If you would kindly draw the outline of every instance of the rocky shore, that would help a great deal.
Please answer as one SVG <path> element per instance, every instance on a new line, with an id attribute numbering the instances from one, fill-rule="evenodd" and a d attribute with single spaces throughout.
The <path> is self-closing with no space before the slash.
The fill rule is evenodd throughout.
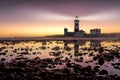
<path id="1" fill-rule="evenodd" d="M 89 43 L 90 46 L 91 44 L 91 47 L 82 47 L 75 41 L 71 41 L 74 42 L 74 46 L 72 48 L 70 45 L 65 46 L 66 44 L 66 41 L 50 41 L 44 42 L 46 41 L 41 42 L 33 41 L 14 41 L 7 41 L 9 42 L 4 41 L 6 42 L 1 42 L 0 53 L 0 80 L 120 80 L 120 74 L 119 76 L 120 66 L 120 46 L 119 42 L 110 42 L 110 45 L 109 46 L 104 46 L 109 43 L 102 43 L 103 46 L 100 46 L 99 42 L 93 42 Z M 78 42 L 82 45 L 82 41 Z M 94 46 L 98 46 L 99 44 L 99 48 Z M 95 45 L 93 45 L 93 43 L 97 44 Z M 70 42 L 68 41 L 67 41 L 68 44 Z M 63 45 L 64 42 L 64 46 L 61 45 Z M 8 59 L 11 58 L 10 60 Z M 31 57 L 32 55 L 32 59 Z"/>
<path id="2" fill-rule="evenodd" d="M 65 62 L 58 59 L 54 59 L 54 60 L 49 58 L 47 59 L 41 59 L 37 57 L 34 59 L 32 59 L 30 60 L 26 58 L 17 58 L 17 59 L 10 62 L 11 63 L 5 62 L 0 62 L 0 80 L 120 80 L 120 76 L 116 75 L 108 75 L 108 72 L 105 70 L 99 70 L 99 66 L 95 66 L 92 70 L 91 66 L 83 67 L 80 65 L 73 63 L 69 63 L 71 62 L 67 61 L 64 68 L 60 69 L 55 69 L 55 67 L 54 66 L 58 64 L 62 64 L 62 62 Z M 99 76 L 97 75 L 98 73 L 99 75 Z M 103 76 L 100 76 L 101 75 Z"/>

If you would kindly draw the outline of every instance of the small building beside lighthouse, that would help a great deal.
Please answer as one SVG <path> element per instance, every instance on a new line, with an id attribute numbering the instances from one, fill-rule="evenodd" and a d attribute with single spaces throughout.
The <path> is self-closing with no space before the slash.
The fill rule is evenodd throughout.
<path id="1" fill-rule="evenodd" d="M 100 36 L 101 34 L 101 29 L 91 29 L 90 31 L 90 35 L 96 37 L 96 36 Z"/>

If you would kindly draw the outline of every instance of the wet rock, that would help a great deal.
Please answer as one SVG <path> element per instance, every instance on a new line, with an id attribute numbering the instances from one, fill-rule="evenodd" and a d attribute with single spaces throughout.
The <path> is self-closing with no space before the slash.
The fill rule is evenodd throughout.
<path id="1" fill-rule="evenodd" d="M 48 72 L 44 71 L 43 71 L 38 75 L 42 77 L 41 78 L 45 80 L 44 78 L 48 78 L 47 77 Z"/>
<path id="2" fill-rule="evenodd" d="M 120 76 L 118 76 L 113 80 L 120 80 Z"/>
<path id="3" fill-rule="evenodd" d="M 66 65 L 69 69 L 70 68 L 72 67 L 71 63 L 67 63 Z"/>
<path id="4" fill-rule="evenodd" d="M 88 55 L 90 56 L 94 56 L 93 52 L 92 52 Z"/>
<path id="5" fill-rule="evenodd" d="M 53 79 L 56 80 L 58 79 L 59 80 L 61 79 L 62 80 L 62 76 L 63 77 L 62 75 L 63 74 L 57 71 L 52 73 L 54 74 L 52 75 L 54 75 L 56 79 Z"/>
<path id="6" fill-rule="evenodd" d="M 74 63 L 73 68 L 75 72 L 80 72 L 84 71 L 82 66 L 78 65 L 79 64 L 75 64 Z"/>
<path id="7" fill-rule="evenodd" d="M 16 53 L 17 51 L 17 49 L 14 49 L 13 52 Z"/>
<path id="8" fill-rule="evenodd" d="M 115 64 L 120 66 L 120 63 L 117 63 Z"/>
<path id="9" fill-rule="evenodd" d="M 119 69 L 119 66 L 114 66 L 115 69 Z"/>
<path id="10" fill-rule="evenodd" d="M 98 58 L 99 60 L 100 55 L 97 55 L 93 57 L 93 60 L 95 60 L 95 62 Z"/>
<path id="11" fill-rule="evenodd" d="M 65 59 L 66 62 L 70 62 L 70 60 L 67 56 Z"/>
<path id="12" fill-rule="evenodd" d="M 63 73 L 70 73 L 70 70 L 68 68 L 64 68 L 63 71 Z"/>
<path id="13" fill-rule="evenodd" d="M 35 57 L 34 60 L 36 61 L 41 59 L 39 57 Z"/>
<path id="14" fill-rule="evenodd" d="M 96 66 L 92 69 L 96 72 L 99 72 L 99 68 L 101 67 L 98 66 Z"/>
<path id="15" fill-rule="evenodd" d="M 99 75 L 108 75 L 108 71 L 105 70 L 101 70 L 99 73 Z"/>
<path id="16" fill-rule="evenodd" d="M 42 78 L 37 76 L 33 76 L 30 80 L 44 80 Z"/>
<path id="17" fill-rule="evenodd" d="M 114 56 L 112 55 L 107 55 L 109 56 L 104 56 L 105 60 L 110 62 L 110 61 L 114 59 Z"/>
<path id="18" fill-rule="evenodd" d="M 101 67 L 103 65 L 105 61 L 104 60 L 103 58 L 99 58 L 98 61 L 98 63 Z"/>
<path id="19" fill-rule="evenodd" d="M 67 51 L 71 51 L 71 48 L 70 47 L 66 47 L 65 50 Z"/>
<path id="20" fill-rule="evenodd" d="M 9 51 L 7 50 L 3 51 L 6 53 Z"/>
<path id="21" fill-rule="evenodd" d="M 51 49 L 57 51 L 60 50 L 60 47 L 58 46 L 55 47 Z"/>
<path id="22" fill-rule="evenodd" d="M 100 66 L 96 66 L 93 68 L 98 68 L 96 69 L 100 68 Z"/>
<path id="23" fill-rule="evenodd" d="M 102 77 L 98 77 L 94 80 L 108 80 L 110 79 L 105 79 L 105 78 L 101 76 Z"/>
<path id="24" fill-rule="evenodd" d="M 41 54 L 41 52 L 37 52 L 37 54 Z"/>
<path id="25" fill-rule="evenodd" d="M 52 56 L 56 56 L 54 57 L 60 56 L 61 52 L 60 51 L 58 52 L 50 52 L 51 57 Z"/>
<path id="26" fill-rule="evenodd" d="M 6 53 L 5 52 L 1 52 L 0 55 L 6 55 Z"/>
<path id="27" fill-rule="evenodd" d="M 71 53 L 68 53 L 68 55 L 71 55 Z"/>
<path id="28" fill-rule="evenodd" d="M 115 63 L 111 63 L 112 66 L 115 66 Z"/>
<path id="29" fill-rule="evenodd" d="M 15 77 L 15 75 L 11 74 L 8 75 L 7 74 L 3 80 L 16 80 Z"/>
<path id="30" fill-rule="evenodd" d="M 66 80 L 78 80 L 78 76 L 74 75 L 70 75 L 68 76 L 67 76 L 63 79 Z"/>
<path id="31" fill-rule="evenodd" d="M 92 69 L 91 66 L 88 66 L 84 68 L 83 67 L 84 71 L 91 72 Z"/>
<path id="32" fill-rule="evenodd" d="M 20 54 L 21 54 L 25 55 L 30 53 L 26 52 L 21 52 Z"/>
<path id="33" fill-rule="evenodd" d="M 46 50 L 46 47 L 44 46 L 41 47 L 42 50 Z"/>
<path id="34" fill-rule="evenodd" d="M 1 62 L 4 62 L 6 59 L 5 58 L 1 58 Z"/>
<path id="35" fill-rule="evenodd" d="M 32 51 L 32 48 L 28 49 L 31 51 Z"/>
<path id="36" fill-rule="evenodd" d="M 44 59 L 43 62 L 53 63 L 53 59 L 51 58 L 46 58 L 48 59 Z"/>
<path id="37" fill-rule="evenodd" d="M 15 73 L 20 74 L 21 73 L 25 73 L 25 69 L 24 68 L 12 67 L 8 67 L 6 66 L 0 70 L 2 71 L 0 72 L 5 73 L 11 73 L 11 74 Z"/>
<path id="38" fill-rule="evenodd" d="M 57 77 L 52 74 L 51 74 L 47 76 L 48 80 L 54 80 L 59 79 Z"/>
<path id="39" fill-rule="evenodd" d="M 104 52 L 104 48 L 102 47 L 101 46 L 98 50 L 99 54 L 100 53 Z"/>
<path id="40" fill-rule="evenodd" d="M 36 52 L 31 53 L 34 55 L 36 55 Z"/>
<path id="41" fill-rule="evenodd" d="M 84 54 L 80 53 L 79 52 L 79 56 L 82 56 Z"/>
<path id="42" fill-rule="evenodd" d="M 83 57 L 78 58 L 82 61 L 83 61 Z"/>
<path id="43" fill-rule="evenodd" d="M 23 49 L 25 48 L 21 48 L 21 51 L 25 50 Z"/>
<path id="44" fill-rule="evenodd" d="M 15 60 L 26 60 L 28 58 L 25 58 L 22 56 L 18 57 L 16 57 Z"/>

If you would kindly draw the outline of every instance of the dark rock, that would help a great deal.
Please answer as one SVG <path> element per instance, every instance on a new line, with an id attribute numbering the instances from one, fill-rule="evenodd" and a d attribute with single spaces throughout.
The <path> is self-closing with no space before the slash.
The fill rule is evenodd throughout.
<path id="1" fill-rule="evenodd" d="M 92 69 L 96 72 L 99 72 L 99 68 L 101 67 L 98 66 L 96 66 Z"/>
<path id="2" fill-rule="evenodd" d="M 43 80 L 41 77 L 35 76 L 30 79 L 31 80 Z"/>
<path id="3" fill-rule="evenodd" d="M 104 79 L 104 77 L 100 76 L 102 77 L 98 77 L 94 80 L 110 80 L 108 79 Z"/>
<path id="4" fill-rule="evenodd" d="M 71 48 L 70 47 L 66 47 L 65 50 L 67 51 L 71 51 Z"/>
<path id="5" fill-rule="evenodd" d="M 50 52 L 50 55 L 53 56 L 57 57 L 60 56 L 61 52 L 60 51 L 58 52 Z"/>
<path id="6" fill-rule="evenodd" d="M 95 60 L 99 59 L 100 55 L 96 55 L 98 56 L 94 56 L 93 59 L 93 60 L 97 61 Z"/>
<path id="7" fill-rule="evenodd" d="M 120 66 L 120 63 L 117 63 L 115 64 Z"/>
<path id="8" fill-rule="evenodd" d="M 75 75 L 70 75 L 68 76 L 67 76 L 63 79 L 66 80 L 78 80 L 78 77 Z"/>
<path id="9" fill-rule="evenodd" d="M 99 58 L 98 61 L 98 63 L 101 67 L 103 65 L 105 61 L 104 60 L 103 58 Z"/>
<path id="10" fill-rule="evenodd" d="M 115 63 L 111 63 L 112 66 L 115 66 Z"/>
<path id="11" fill-rule="evenodd" d="M 119 66 L 114 66 L 115 69 L 119 69 Z"/>
<path id="12" fill-rule="evenodd" d="M 84 68 L 84 71 L 91 72 L 92 69 L 91 66 L 88 66 Z"/>
<path id="13" fill-rule="evenodd" d="M 7 53 L 4 52 L 0 53 L 0 55 L 7 55 L 5 54 Z"/>
<path id="14" fill-rule="evenodd" d="M 5 58 L 1 58 L 1 60 L 3 63 L 6 59 Z"/>
<path id="15" fill-rule="evenodd" d="M 98 50 L 99 54 L 100 53 L 104 52 L 104 48 L 102 47 L 101 46 Z"/>
<path id="16" fill-rule="evenodd" d="M 66 62 L 70 62 L 70 60 L 67 56 L 65 59 Z"/>
<path id="17" fill-rule="evenodd" d="M 55 47 L 51 49 L 57 51 L 60 50 L 60 47 L 58 46 Z"/>
<path id="18" fill-rule="evenodd" d="M 82 66 L 81 66 L 77 64 L 73 65 L 73 67 L 75 72 L 80 72 L 84 71 Z"/>
<path id="19" fill-rule="evenodd" d="M 66 65 L 69 69 L 70 68 L 72 67 L 71 63 L 67 63 Z"/>
<path id="20" fill-rule="evenodd" d="M 63 73 L 70 73 L 70 70 L 68 68 L 64 68 L 63 71 Z"/>
<path id="21" fill-rule="evenodd" d="M 108 75 L 108 71 L 105 70 L 101 70 L 99 73 L 99 75 Z"/>
<path id="22" fill-rule="evenodd" d="M 8 74 L 10 75 L 6 75 L 4 79 L 5 80 L 16 80 L 14 75 L 12 74 Z"/>
<path id="23" fill-rule="evenodd" d="M 41 47 L 42 50 L 46 50 L 46 47 L 44 46 Z"/>
<path id="24" fill-rule="evenodd" d="M 92 51 L 89 55 L 89 56 L 93 56 L 94 55 Z"/>

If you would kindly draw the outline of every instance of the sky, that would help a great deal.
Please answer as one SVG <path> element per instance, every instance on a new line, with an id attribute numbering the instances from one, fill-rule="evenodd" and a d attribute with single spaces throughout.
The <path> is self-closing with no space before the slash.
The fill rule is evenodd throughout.
<path id="1" fill-rule="evenodd" d="M 87 33 L 90 33 L 90 29 L 99 28 L 102 30 L 102 33 L 119 33 L 120 31 L 120 15 L 119 17 L 120 11 L 120 0 L 0 0 L 0 37 L 15 37 L 13 36 L 20 37 L 28 37 L 54 35 L 62 34 L 64 33 L 64 29 L 65 27 L 68 28 L 68 31 L 73 31 L 74 29 L 74 22 L 75 16 L 78 16 L 80 21 L 80 25 L 79 28 Z"/>

